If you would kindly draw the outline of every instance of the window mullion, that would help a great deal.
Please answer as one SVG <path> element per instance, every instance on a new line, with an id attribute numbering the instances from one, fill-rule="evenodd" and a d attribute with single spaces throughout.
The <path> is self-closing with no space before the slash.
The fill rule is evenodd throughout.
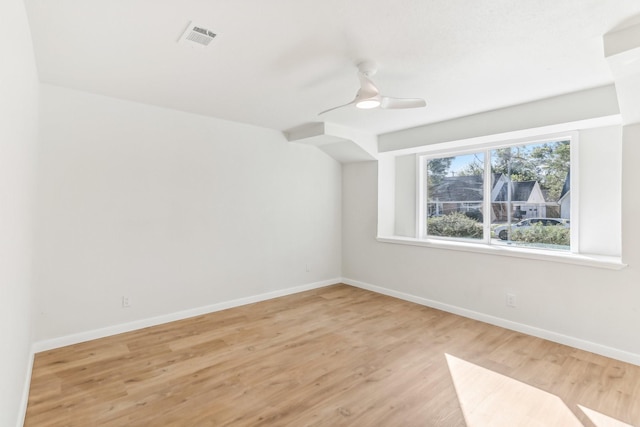
<path id="1" fill-rule="evenodd" d="M 484 164 L 483 179 L 484 183 L 483 190 L 483 219 L 484 241 L 487 245 L 491 243 L 491 231 L 492 215 L 491 204 L 492 182 L 491 183 L 492 175 L 490 150 L 484 150 Z"/>
<path id="2" fill-rule="evenodd" d="M 427 159 L 423 156 L 417 156 L 416 162 L 417 178 L 416 188 L 417 192 L 416 217 L 416 234 L 419 239 L 425 239 L 427 236 L 427 200 L 428 196 L 427 191 L 427 185 L 426 185 L 428 177 L 427 166 L 426 167 Z"/>

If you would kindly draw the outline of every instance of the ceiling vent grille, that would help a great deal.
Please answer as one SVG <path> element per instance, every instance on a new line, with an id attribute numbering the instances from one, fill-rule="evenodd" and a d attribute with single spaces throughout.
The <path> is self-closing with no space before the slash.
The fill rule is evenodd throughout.
<path id="1" fill-rule="evenodd" d="M 205 47 L 209 45 L 212 40 L 216 37 L 216 34 L 202 26 L 191 22 L 183 34 L 178 42 L 183 44 L 187 43 L 190 45 Z"/>

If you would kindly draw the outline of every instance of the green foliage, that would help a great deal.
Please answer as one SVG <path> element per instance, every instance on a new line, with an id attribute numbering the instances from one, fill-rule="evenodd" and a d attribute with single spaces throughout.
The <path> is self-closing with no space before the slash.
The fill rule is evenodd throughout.
<path id="1" fill-rule="evenodd" d="M 492 151 L 492 172 L 506 175 L 513 181 L 538 181 L 542 190 L 547 192 L 547 201 L 555 201 L 559 199 L 565 180 L 570 169 L 570 141 L 555 141 L 533 146 L 521 146 L 509 147 Z"/>
<path id="2" fill-rule="evenodd" d="M 511 240 L 527 243 L 535 243 L 559 245 L 570 246 L 570 229 L 562 226 L 544 226 L 540 224 L 536 224 L 530 227 L 520 229 L 514 228 L 511 233 Z"/>
<path id="3" fill-rule="evenodd" d="M 509 147 L 491 150 L 491 163 L 492 173 L 505 175 L 514 182 L 531 181 L 537 181 L 540 185 L 541 189 L 546 192 L 547 201 L 555 201 L 559 199 L 565 181 L 570 168 L 570 142 L 566 140 L 549 142 L 542 144 L 533 144 Z M 453 158 L 438 158 L 429 160 L 428 165 L 430 184 L 436 184 L 442 181 L 449 171 Z M 475 153 L 473 159 L 465 167 L 458 171 L 457 175 L 462 176 L 483 175 L 483 160 L 480 153 Z"/>
<path id="4" fill-rule="evenodd" d="M 431 185 L 439 184 L 448 173 L 452 162 L 454 158 L 452 157 L 448 157 L 444 158 L 437 158 L 429 159 L 427 163 L 428 177 L 428 183 Z"/>
<path id="5" fill-rule="evenodd" d="M 570 169 L 570 145 L 569 141 L 559 141 L 557 142 L 547 143 L 535 148 L 531 154 L 533 161 L 540 165 L 546 166 L 540 169 L 540 176 L 539 181 L 542 189 L 547 189 L 549 200 L 558 200 L 560 196 L 565 180 Z"/>
<path id="6" fill-rule="evenodd" d="M 536 171 L 536 165 L 532 162 L 528 148 L 525 146 L 515 146 L 494 150 L 492 153 L 492 172 L 505 175 L 513 181 L 533 181 L 538 179 Z"/>
<path id="7" fill-rule="evenodd" d="M 445 216 L 429 218 L 427 224 L 428 235 L 433 236 L 471 238 L 483 238 L 483 231 L 482 224 L 459 212 L 455 212 Z"/>

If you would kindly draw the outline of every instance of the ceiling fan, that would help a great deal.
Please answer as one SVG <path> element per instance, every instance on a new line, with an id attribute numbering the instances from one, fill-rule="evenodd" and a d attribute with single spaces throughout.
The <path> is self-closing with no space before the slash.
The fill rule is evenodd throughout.
<path id="1" fill-rule="evenodd" d="M 371 109 L 375 108 L 392 109 L 420 108 L 426 106 L 425 100 L 420 98 L 398 98 L 382 96 L 377 87 L 370 78 L 377 72 L 376 64 L 372 62 L 367 61 L 358 64 L 358 77 L 360 81 L 360 88 L 351 102 L 322 111 L 319 115 L 344 107 L 354 104 L 356 108 L 363 109 Z"/>

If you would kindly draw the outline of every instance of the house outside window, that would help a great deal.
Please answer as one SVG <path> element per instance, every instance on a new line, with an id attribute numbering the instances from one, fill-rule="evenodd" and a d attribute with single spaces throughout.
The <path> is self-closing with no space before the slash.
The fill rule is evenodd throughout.
<path id="1" fill-rule="evenodd" d="M 571 247 L 570 216 L 571 197 L 570 180 L 571 158 L 571 138 L 557 139 L 524 144 L 509 145 L 472 152 L 453 152 L 438 156 L 424 155 L 420 161 L 422 188 L 420 205 L 424 211 L 419 227 L 422 232 L 422 238 L 461 239 L 484 242 L 488 244 L 570 251 Z"/>

